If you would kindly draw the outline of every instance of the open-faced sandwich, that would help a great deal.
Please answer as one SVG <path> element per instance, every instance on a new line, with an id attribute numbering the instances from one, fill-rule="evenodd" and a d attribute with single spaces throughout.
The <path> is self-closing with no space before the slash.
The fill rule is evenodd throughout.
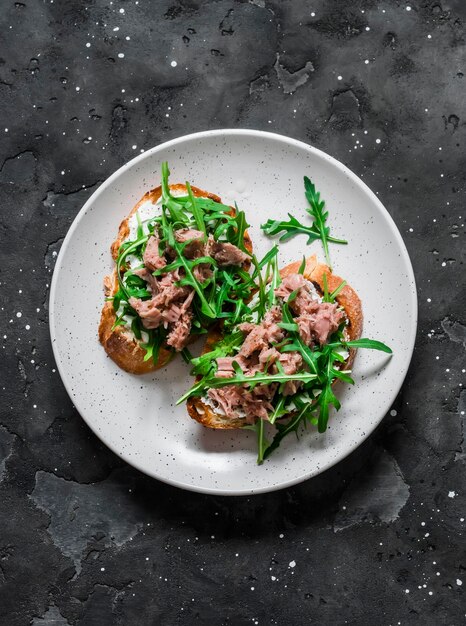
<path id="1" fill-rule="evenodd" d="M 225 320 L 227 327 L 241 317 L 250 293 L 251 281 L 248 271 L 252 246 L 248 233 L 244 212 L 223 204 L 218 196 L 186 184 L 168 185 L 168 167 L 165 162 L 162 166 L 162 184 L 144 195 L 120 225 L 118 235 L 110 249 L 116 265 L 113 274 L 105 279 L 106 301 L 103 308 L 99 328 L 99 339 L 109 356 L 125 371 L 138 374 L 150 372 L 164 365 L 175 352 L 182 352 L 193 337 L 206 332 L 219 319 Z"/>
<path id="2" fill-rule="evenodd" d="M 231 325 L 227 332 L 219 326 L 210 331 L 203 355 L 192 360 L 193 372 L 197 377 L 196 384 L 179 401 L 186 400 L 190 416 L 205 426 L 219 429 L 248 428 L 256 430 L 258 439 L 258 461 L 262 462 L 280 443 L 285 436 L 307 422 L 317 425 L 320 433 L 326 430 L 330 404 L 338 410 L 341 404 L 333 392 L 333 385 L 338 379 L 352 384 L 350 369 L 357 347 L 372 348 L 391 352 L 387 346 L 379 342 L 361 338 L 363 314 L 360 300 L 355 291 L 314 256 L 291 264 L 279 271 L 275 247 L 256 267 L 257 290 L 235 325 Z M 269 443 L 264 424 L 272 424 L 276 432 Z M 265 268 L 265 274 L 261 276 L 260 269 Z"/>

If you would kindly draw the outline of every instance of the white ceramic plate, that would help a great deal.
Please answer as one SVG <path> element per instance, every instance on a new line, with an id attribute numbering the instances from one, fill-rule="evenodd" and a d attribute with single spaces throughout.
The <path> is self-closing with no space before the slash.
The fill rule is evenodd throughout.
<path id="1" fill-rule="evenodd" d="M 322 472 L 349 454 L 375 429 L 389 409 L 404 380 L 413 351 L 417 319 L 417 300 L 412 266 L 398 229 L 378 199 L 358 177 L 329 155 L 298 141 L 274 134 L 247 130 L 218 130 L 194 134 L 170 141 L 140 155 L 118 170 L 90 198 L 71 225 L 57 260 L 50 293 L 50 327 L 54 352 L 61 377 L 78 411 L 97 435 L 117 454 L 140 470 L 156 478 L 179 487 L 209 493 L 238 495 L 264 492 L 292 485 Z M 260 225 L 269 217 L 286 218 L 288 211 L 304 218 L 303 175 L 308 175 L 326 200 L 333 234 L 348 239 L 348 246 L 332 245 L 330 250 L 335 272 L 341 275 L 357 290 L 362 300 L 365 319 L 363 336 L 380 340 L 393 347 L 393 358 L 379 352 L 359 350 L 354 369 L 355 386 L 341 389 L 342 410 L 332 415 L 328 431 L 323 436 L 309 430 L 298 440 L 290 436 L 263 466 L 257 467 L 255 435 L 248 431 L 212 431 L 189 419 L 184 406 L 175 407 L 175 401 L 192 383 L 187 367 L 180 357 L 159 372 L 140 377 L 124 373 L 108 358 L 97 340 L 97 330 L 103 299 L 102 280 L 111 267 L 109 248 L 120 222 L 146 190 L 159 185 L 161 161 L 168 160 L 172 183 L 188 180 L 203 189 L 219 194 L 226 203 L 236 201 L 246 212 L 257 256 L 263 255 L 273 243 L 260 232 Z M 314 252 L 323 258 L 319 241 L 307 248 L 305 237 L 297 237 L 280 247 L 280 266 Z"/>

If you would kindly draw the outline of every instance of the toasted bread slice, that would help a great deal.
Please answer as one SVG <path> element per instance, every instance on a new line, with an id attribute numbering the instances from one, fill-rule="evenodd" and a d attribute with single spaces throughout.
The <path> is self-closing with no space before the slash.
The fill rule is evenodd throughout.
<path id="1" fill-rule="evenodd" d="M 217 429 L 235 429 L 243 427 L 245 422 L 243 418 L 228 418 L 218 413 L 200 397 L 190 397 L 187 402 L 187 409 L 190 416 L 206 427 Z M 345 329 L 346 339 L 350 341 L 361 337 L 363 318 L 361 302 L 356 292 L 349 285 L 345 285 L 336 297 L 336 300 L 345 311 L 348 320 L 348 324 Z M 303 274 L 305 278 L 313 283 L 320 293 L 324 293 L 324 283 L 323 276 L 326 275 L 326 279 L 328 291 L 332 293 L 344 280 L 333 273 L 327 265 L 318 262 L 316 256 L 314 255 L 307 259 Z M 213 349 L 222 336 L 221 330 L 217 327 L 209 331 L 203 353 L 207 352 Z M 282 278 L 298 272 L 302 262 L 298 261 L 288 265 L 279 272 Z M 345 363 L 345 368 L 350 368 L 355 356 L 355 349 L 350 349 L 348 358 Z"/>
<path id="2" fill-rule="evenodd" d="M 157 363 L 150 359 L 144 362 L 145 350 L 139 346 L 139 342 L 130 330 L 123 326 L 113 327 L 116 317 L 112 301 L 106 301 L 103 307 L 98 332 L 99 340 L 110 358 L 122 369 L 133 374 L 145 374 L 156 370 L 164 366 L 173 357 L 174 351 L 162 346 L 159 352 Z M 120 224 L 117 237 L 111 246 L 112 257 L 116 262 L 121 244 L 127 239 L 130 231 L 129 220 L 144 202 L 151 201 L 154 205 L 162 195 L 162 188 L 159 186 L 146 193 L 134 207 L 127 217 Z M 104 290 L 106 298 L 113 296 L 118 290 L 116 268 L 112 275 L 104 277 Z M 217 202 L 222 202 L 218 196 L 192 186 L 192 191 L 195 196 L 209 198 Z M 181 184 L 169 185 L 172 193 L 187 193 L 186 185 Z M 247 230 L 244 235 L 244 244 L 247 251 L 252 252 L 252 243 Z M 235 210 L 232 206 L 231 215 L 235 215 Z"/>

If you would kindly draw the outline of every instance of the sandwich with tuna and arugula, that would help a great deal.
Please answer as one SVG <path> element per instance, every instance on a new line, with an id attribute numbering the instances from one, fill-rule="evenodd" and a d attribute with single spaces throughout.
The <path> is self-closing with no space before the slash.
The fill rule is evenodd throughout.
<path id="1" fill-rule="evenodd" d="M 192 360 L 193 374 L 197 376 L 196 383 L 179 401 L 186 401 L 189 415 L 203 425 L 215 429 L 251 429 L 257 433 L 259 463 L 269 456 L 289 433 L 297 432 L 301 425 L 314 424 L 321 433 L 326 431 L 331 404 L 338 410 L 341 404 L 333 391 L 337 380 L 352 384 L 351 368 L 356 348 L 372 348 L 391 353 L 390 348 L 377 341 L 361 338 L 363 316 L 361 302 L 356 292 L 326 264 L 318 262 L 316 256 L 293 263 L 279 271 L 275 247 L 256 267 L 254 275 L 258 288 L 240 317 L 228 330 L 217 327 L 209 331 L 203 355 Z"/>
<path id="2" fill-rule="evenodd" d="M 138 374 L 154 371 L 167 363 L 175 353 L 189 354 L 186 347 L 196 336 L 206 333 L 218 320 L 222 320 L 227 328 L 239 319 L 250 295 L 251 279 L 248 272 L 252 249 L 244 212 L 222 203 L 218 196 L 187 184 L 168 184 L 168 167 L 165 162 L 162 166 L 162 180 L 160 186 L 146 193 L 120 225 L 117 237 L 110 249 L 115 264 L 113 273 L 104 280 L 106 300 L 102 310 L 99 328 L 99 339 L 110 358 L 127 372 Z"/>

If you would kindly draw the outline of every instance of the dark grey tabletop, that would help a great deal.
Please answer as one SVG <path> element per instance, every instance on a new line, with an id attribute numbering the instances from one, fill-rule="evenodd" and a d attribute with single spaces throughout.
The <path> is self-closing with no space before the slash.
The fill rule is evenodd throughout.
<path id="1" fill-rule="evenodd" d="M 464 278 L 465 101 L 465 3 L 460 0 L 330 1 L 266 0 L 202 2 L 198 0 L 62 2 L 58 0 L 3 1 L 1 6 L 0 69 L 0 281 L 1 285 L 0 522 L 0 623 L 10 626 L 228 624 L 242 626 L 254 624 L 456 625 L 465 622 L 466 555 L 463 535 L 465 460 L 464 437 L 466 324 Z M 288 490 L 250 498 L 209 497 L 181 491 L 145 477 L 116 457 L 91 433 L 73 407 L 55 369 L 48 333 L 47 299 L 55 258 L 69 226 L 86 199 L 113 171 L 141 151 L 173 137 L 220 126 L 272 130 L 314 144 L 349 166 L 377 193 L 397 223 L 411 255 L 419 290 L 419 330 L 410 371 L 397 401 L 375 434 L 345 461 L 319 477 Z"/>

